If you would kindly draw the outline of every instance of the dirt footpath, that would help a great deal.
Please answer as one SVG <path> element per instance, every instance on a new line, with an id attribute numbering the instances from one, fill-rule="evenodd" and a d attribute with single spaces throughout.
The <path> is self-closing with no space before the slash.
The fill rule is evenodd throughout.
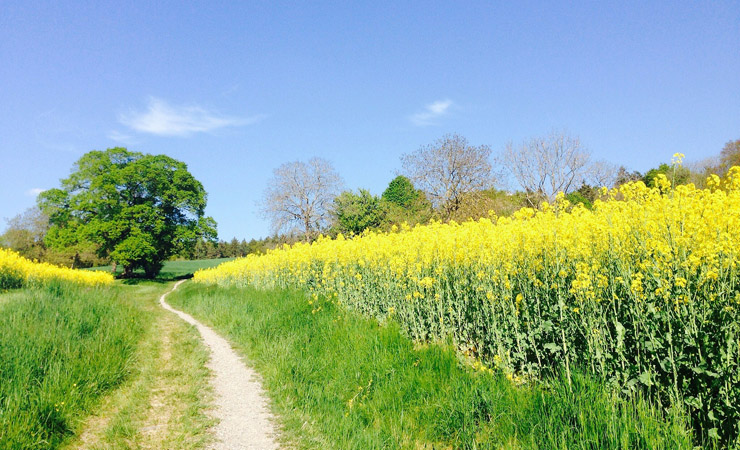
<path id="1" fill-rule="evenodd" d="M 271 415 L 268 409 L 265 395 L 253 370 L 246 366 L 227 341 L 218 335 L 210 328 L 202 324 L 189 315 L 170 306 L 165 300 L 167 294 L 163 294 L 159 300 L 162 307 L 174 313 L 197 328 L 211 353 L 208 368 L 214 373 L 211 381 L 215 394 L 213 415 L 219 422 L 214 428 L 216 442 L 210 447 L 215 450 L 236 450 L 240 449 L 259 450 L 277 449 L 278 446 L 274 438 L 275 433 Z M 179 281 L 172 290 L 176 289 L 183 281 Z"/>

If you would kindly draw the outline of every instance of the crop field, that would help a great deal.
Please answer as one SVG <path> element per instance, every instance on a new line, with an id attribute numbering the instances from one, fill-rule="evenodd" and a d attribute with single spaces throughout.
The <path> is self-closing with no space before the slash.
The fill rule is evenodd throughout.
<path id="1" fill-rule="evenodd" d="M 64 281 L 82 285 L 107 285 L 113 283 L 113 275 L 102 272 L 85 272 L 65 268 L 46 263 L 40 263 L 29 260 L 10 250 L 0 248 L 0 290 L 28 286 L 41 285 L 50 281 Z"/>
<path id="2" fill-rule="evenodd" d="M 740 388 L 738 309 L 740 305 L 740 167 L 733 167 L 724 180 L 712 175 L 707 190 L 688 185 L 671 187 L 671 182 L 662 174 L 652 189 L 637 181 L 603 193 L 592 210 L 568 204 L 563 198 L 538 210 L 523 209 L 510 218 L 493 217 L 476 221 L 401 228 L 389 233 L 368 232 L 354 239 L 323 239 L 237 260 L 195 274 L 196 283 L 263 288 L 307 288 L 313 314 L 335 303 L 383 321 L 397 321 L 407 335 L 422 343 L 452 338 L 459 350 L 476 358 L 479 370 L 501 370 L 514 384 L 525 385 L 564 376 L 569 382 L 574 371 L 584 372 L 607 383 L 616 392 L 626 396 L 645 394 L 664 409 L 681 408 L 689 415 L 697 444 L 726 446 L 737 442 Z"/>

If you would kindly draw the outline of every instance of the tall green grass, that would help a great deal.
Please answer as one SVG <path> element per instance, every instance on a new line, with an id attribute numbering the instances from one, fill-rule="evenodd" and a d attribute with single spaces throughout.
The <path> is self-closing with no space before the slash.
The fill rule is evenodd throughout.
<path id="1" fill-rule="evenodd" d="M 638 396 L 628 401 L 610 393 L 608 388 L 584 375 L 574 374 L 570 385 L 566 379 L 554 378 L 543 384 L 515 385 L 501 373 L 474 369 L 448 344 L 416 345 L 403 335 L 398 325 L 392 322 L 380 325 L 376 320 L 363 318 L 320 298 L 310 304 L 304 292 L 211 287 L 187 284 L 168 297 L 168 301 L 210 324 L 227 336 L 247 355 L 261 374 L 292 445 L 300 449 L 571 449 L 692 449 L 692 437 L 683 413 L 673 410 L 665 413 Z"/>
<path id="2" fill-rule="evenodd" d="M 132 356 L 142 331 L 149 320 L 130 298 L 118 287 L 86 288 L 55 282 L 43 287 L 29 288 L 0 295 L 0 449 L 53 449 L 79 425 L 80 421 L 93 406 L 99 398 L 121 382 L 133 367 Z"/>

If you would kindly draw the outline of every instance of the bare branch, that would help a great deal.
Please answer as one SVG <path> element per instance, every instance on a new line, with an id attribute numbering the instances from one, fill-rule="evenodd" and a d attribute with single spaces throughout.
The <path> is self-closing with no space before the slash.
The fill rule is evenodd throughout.
<path id="1" fill-rule="evenodd" d="M 454 211 L 458 210 L 464 195 L 470 193 L 487 189 L 493 186 L 494 180 L 491 170 L 490 156 L 491 150 L 489 146 L 471 146 L 465 138 L 456 134 L 444 136 L 433 144 L 422 147 L 412 154 L 404 154 L 401 158 L 405 174 L 419 188 L 425 192 L 435 208 L 442 210 L 445 218 L 449 219 Z"/>
<path id="2" fill-rule="evenodd" d="M 314 158 L 306 162 L 298 161 L 284 164 L 274 170 L 274 176 L 265 191 L 262 203 L 262 211 L 265 217 L 270 219 L 272 227 L 275 232 L 285 231 L 289 233 L 298 232 L 302 233 L 307 241 L 327 227 L 330 221 L 329 211 L 334 199 L 342 190 L 343 182 L 341 178 L 329 162 L 320 158 Z"/>
<path id="3" fill-rule="evenodd" d="M 586 182 L 590 175 L 590 152 L 585 149 L 578 138 L 569 136 L 564 133 L 557 133 L 553 132 L 547 137 L 534 138 L 516 148 L 512 144 L 508 144 L 502 156 L 502 162 L 509 170 L 520 185 L 525 189 L 529 201 L 533 206 L 543 196 L 552 202 L 558 192 L 568 193 L 578 188 L 580 183 Z"/>
<path id="4" fill-rule="evenodd" d="M 602 187 L 613 188 L 617 183 L 619 172 L 619 167 L 611 163 L 604 161 L 595 161 L 588 165 L 584 174 L 584 183 L 597 187 Z"/>

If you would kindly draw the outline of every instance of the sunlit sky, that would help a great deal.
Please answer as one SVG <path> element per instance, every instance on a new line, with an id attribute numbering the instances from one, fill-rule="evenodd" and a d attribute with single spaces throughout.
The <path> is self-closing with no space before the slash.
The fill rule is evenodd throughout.
<path id="1" fill-rule="evenodd" d="M 168 155 L 185 162 L 209 193 L 207 213 L 218 221 L 220 238 L 256 238 L 270 234 L 269 222 L 260 216 L 258 202 L 275 168 L 286 162 L 320 156 L 332 162 L 349 189 L 365 188 L 379 195 L 401 168 L 399 157 L 452 132 L 460 133 L 474 145 L 489 144 L 495 153 L 512 143 L 560 129 L 579 137 L 596 158 L 642 171 L 668 161 L 676 151 L 696 160 L 717 154 L 727 140 L 740 139 L 740 2 L 507 2 L 160 2 L 43 2 L 2 0 L 0 10 L 0 218 L 9 218 L 33 205 L 38 191 L 58 186 L 80 156 L 91 150 L 122 146 L 135 151 Z"/>

